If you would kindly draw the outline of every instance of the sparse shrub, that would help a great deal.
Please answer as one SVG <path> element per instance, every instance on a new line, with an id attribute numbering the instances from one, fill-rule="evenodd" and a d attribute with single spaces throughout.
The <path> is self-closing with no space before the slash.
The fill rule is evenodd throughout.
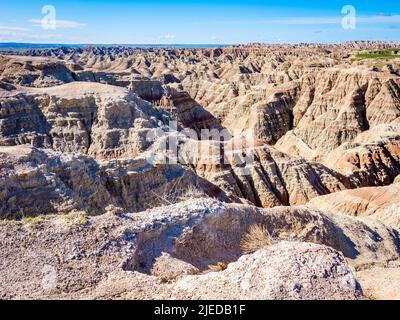
<path id="1" fill-rule="evenodd" d="M 171 187 L 165 189 L 164 192 L 158 193 L 152 192 L 158 201 L 159 202 L 159 206 L 176 204 L 177 203 L 191 199 L 195 199 L 208 198 L 209 196 L 196 185 L 198 184 L 186 186 L 183 182 L 183 176 L 178 179 L 174 183 Z"/>
<path id="2" fill-rule="evenodd" d="M 77 211 L 75 210 L 64 216 L 64 218 L 66 221 L 74 223 L 75 225 L 82 226 L 86 226 L 87 222 L 88 224 L 88 219 L 85 212 L 81 211 Z"/>
<path id="3" fill-rule="evenodd" d="M 241 248 L 244 254 L 250 254 L 255 252 L 260 249 L 264 248 L 272 244 L 272 238 L 265 226 L 257 224 L 250 226 L 248 231 L 243 237 L 241 241 Z"/>
<path id="4" fill-rule="evenodd" d="M 11 224 L 13 222 L 10 220 L 5 219 L 3 220 L 2 221 L 2 225 L 6 226 Z"/>
<path id="5" fill-rule="evenodd" d="M 23 219 L 23 223 L 28 225 L 32 227 L 37 227 L 41 225 L 45 220 L 45 217 L 41 215 L 34 217 L 24 217 Z"/>
<path id="6" fill-rule="evenodd" d="M 184 201 L 184 200 L 193 199 L 197 199 L 207 197 L 207 195 L 201 190 L 192 185 L 191 185 L 183 191 L 181 195 L 179 196 L 179 200 Z"/>
<path id="7" fill-rule="evenodd" d="M 24 222 L 23 220 L 19 221 L 21 220 L 13 220 L 5 219 L 3 220 L 2 221 L 2 225 L 5 226 L 21 226 L 25 223 Z"/>
<path id="8" fill-rule="evenodd" d="M 170 279 L 163 277 L 161 279 L 160 277 L 160 282 L 163 284 L 167 284 L 172 282 Z"/>
<path id="9" fill-rule="evenodd" d="M 226 262 L 219 262 L 215 265 L 209 265 L 208 268 L 207 272 L 219 272 L 223 271 L 227 269 L 228 265 Z"/>
<path id="10" fill-rule="evenodd" d="M 106 209 L 107 213 L 118 216 L 119 215 L 123 214 L 124 213 L 124 209 L 116 206 L 114 205 L 110 205 L 106 207 Z"/>
<path id="11" fill-rule="evenodd" d="M 80 215 L 79 219 L 78 220 L 78 224 L 81 226 L 86 226 L 87 222 L 88 224 L 88 220 L 86 216 L 86 215 Z"/>

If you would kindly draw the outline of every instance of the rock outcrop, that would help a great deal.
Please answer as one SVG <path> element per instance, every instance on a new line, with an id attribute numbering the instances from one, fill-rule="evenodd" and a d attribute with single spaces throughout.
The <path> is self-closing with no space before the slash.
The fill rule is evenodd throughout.
<path id="1" fill-rule="evenodd" d="M 277 144 L 283 151 L 296 153 L 301 156 L 318 158 L 347 142 L 353 142 L 360 133 L 380 125 L 397 123 L 400 115 L 398 93 L 399 78 L 395 76 L 351 68 L 344 70 L 337 68 L 321 72 L 311 79 L 313 87 L 304 92 L 293 109 L 295 128 Z"/>
<path id="2" fill-rule="evenodd" d="M 236 198 L 229 197 L 218 187 L 199 177 L 191 170 L 179 165 L 151 165 L 144 159 L 97 161 L 90 156 L 46 152 L 27 146 L 0 147 L 0 197 L 1 201 L 0 210 L 0 219 L 17 219 L 54 214 L 66 214 L 74 210 L 83 210 L 91 215 L 99 215 L 106 212 L 108 206 L 114 206 L 120 208 L 124 211 L 138 212 L 157 206 L 169 205 L 187 197 L 190 192 L 197 189 L 198 194 L 223 199 L 229 202 Z"/>
<path id="3" fill-rule="evenodd" d="M 348 190 L 325 196 L 315 198 L 310 201 L 309 205 L 324 211 L 345 214 L 353 216 L 363 216 L 380 221 L 394 228 L 400 229 L 400 188 L 399 184 L 392 184 L 394 185 L 383 187 L 370 187 L 352 190 Z"/>
<path id="4" fill-rule="evenodd" d="M 391 184 L 400 172 L 400 127 L 397 125 L 381 125 L 360 134 L 350 143 L 346 143 L 329 153 L 324 158 L 324 163 L 329 167 L 352 179 L 354 184 L 361 187 L 370 186 L 382 186 Z"/>
<path id="5" fill-rule="evenodd" d="M 136 299 L 155 298 L 172 299 L 177 297 L 193 299 L 211 297 L 218 299 L 230 298 L 235 299 L 243 298 L 272 299 L 353 299 L 361 296 L 361 290 L 351 268 L 361 271 L 390 264 L 394 267 L 399 263 L 399 246 L 398 237 L 393 230 L 379 223 L 341 215 L 327 214 L 304 207 L 261 210 L 249 205 L 232 205 L 207 199 L 191 199 L 175 205 L 152 209 L 142 213 L 115 214 L 111 211 L 99 216 L 83 218 L 82 213 L 74 213 L 64 216 L 49 216 L 34 220 L 12 221 L 0 224 L 0 257 L 4 263 L 0 271 L 2 283 L 2 298 L 67 298 Z M 275 244 L 252 255 L 241 257 L 241 238 L 253 224 L 264 224 L 272 234 Z M 227 270 L 219 272 L 208 270 L 208 264 L 214 265 L 221 261 L 228 265 Z M 169 268 L 159 268 L 164 259 L 170 264 Z M 228 287 L 221 286 L 226 279 Z M 349 265 L 345 262 L 343 255 L 347 257 Z M 214 290 L 206 289 L 214 285 Z"/>
<path id="6" fill-rule="evenodd" d="M 255 205 L 266 208 L 283 205 L 294 205 L 305 204 L 311 199 L 315 197 L 346 189 L 351 187 L 350 181 L 343 175 L 315 162 L 310 162 L 298 157 L 293 157 L 286 154 L 282 153 L 271 147 L 264 146 L 262 147 L 256 147 L 253 151 L 254 160 L 244 173 L 241 164 L 222 165 L 219 167 L 215 167 L 199 164 L 196 168 L 196 172 L 201 176 L 212 182 L 228 192 L 250 201 Z"/>
<path id="7" fill-rule="evenodd" d="M 0 56 L 0 81 L 2 81 L 16 85 L 31 87 L 50 87 L 75 81 L 74 74 L 63 62 L 56 59 L 47 58 L 31 57 Z"/>
<path id="8" fill-rule="evenodd" d="M 146 135 L 149 130 L 160 126 L 168 119 L 167 115 L 125 89 L 101 84 L 75 82 L 70 84 L 44 89 L 25 89 L 21 87 L 17 90 L 0 92 L 1 101 L 0 128 L 0 143 L 7 146 L 29 144 L 41 148 L 51 148 L 56 151 L 67 152 L 78 152 L 91 155 L 99 159 L 105 159 L 137 156 L 147 148 L 149 143 L 146 139 Z"/>
<path id="9" fill-rule="evenodd" d="M 318 245 L 303 243 L 282 242 L 248 256 L 244 256 L 235 263 L 230 264 L 227 270 L 217 273 L 188 277 L 178 281 L 174 288 L 172 296 L 177 299 L 222 300 L 335 300 L 341 299 L 348 300 L 361 298 L 361 291 L 351 267 L 347 265 L 343 256 L 338 252 L 330 248 Z"/>

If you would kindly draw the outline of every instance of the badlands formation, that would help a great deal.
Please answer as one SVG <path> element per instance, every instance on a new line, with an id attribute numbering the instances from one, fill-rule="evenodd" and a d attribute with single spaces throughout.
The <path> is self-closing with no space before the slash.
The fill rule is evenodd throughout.
<path id="1" fill-rule="evenodd" d="M 203 49 L 98 47 L 33 50 L 18 54 L 2 53 L 0 60 L 0 298 L 7 299 L 399 299 L 400 293 L 400 59 L 357 59 L 362 51 L 390 48 L 394 45 L 377 42 L 355 42 L 339 45 L 266 46 L 257 44 L 216 49 Z M 239 141 L 239 147 L 230 150 L 231 157 L 209 160 L 219 151 L 227 149 L 229 141 L 199 140 L 205 129 L 231 133 L 231 141 Z M 268 241 L 247 252 L 242 244 L 256 225 Z M 180 157 L 159 148 L 176 140 Z M 236 156 L 251 158 L 251 163 L 243 165 Z M 193 157 L 193 150 L 209 150 Z M 153 157 L 162 154 L 166 162 Z M 192 136 L 181 134 L 190 130 Z"/>

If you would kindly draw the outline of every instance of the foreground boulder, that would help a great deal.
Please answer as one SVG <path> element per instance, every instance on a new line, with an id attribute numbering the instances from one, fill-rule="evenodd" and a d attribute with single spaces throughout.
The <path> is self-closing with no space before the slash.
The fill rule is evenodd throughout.
<path id="1" fill-rule="evenodd" d="M 288 242 L 280 242 L 268 248 L 260 250 L 251 255 L 244 256 L 235 263 L 230 264 L 226 271 L 198 276 L 189 276 L 178 282 L 174 288 L 173 298 L 182 299 L 261 300 L 281 300 L 285 299 L 296 300 L 310 299 L 314 300 L 337 299 L 357 299 L 361 297 L 361 291 L 351 267 L 346 263 L 343 255 L 337 251 L 328 247 L 308 243 Z"/>

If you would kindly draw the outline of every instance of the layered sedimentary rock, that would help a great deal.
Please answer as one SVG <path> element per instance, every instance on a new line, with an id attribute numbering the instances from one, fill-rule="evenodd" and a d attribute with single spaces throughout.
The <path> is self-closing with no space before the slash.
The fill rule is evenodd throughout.
<path id="1" fill-rule="evenodd" d="M 342 175 L 318 163 L 306 161 L 298 157 L 293 157 L 278 151 L 270 147 L 265 146 L 263 147 L 256 147 L 253 151 L 254 160 L 243 170 L 242 164 L 235 164 L 233 158 L 231 164 L 217 166 L 197 165 L 196 172 L 201 176 L 218 185 L 222 188 L 240 197 L 244 198 L 261 207 L 272 207 L 282 205 L 293 205 L 304 204 L 314 197 L 346 189 L 351 187 L 349 180 Z"/>
<path id="2" fill-rule="evenodd" d="M 352 190 L 348 190 L 325 196 L 312 199 L 309 204 L 310 205 L 324 211 L 345 214 L 353 216 L 363 216 L 380 221 L 400 230 L 400 188 L 399 184 L 393 184 L 393 185 L 382 187 L 371 187 Z"/>
<path id="3" fill-rule="evenodd" d="M 22 60 L 31 65 L 35 60 L 50 64 L 56 57 L 63 60 L 77 81 L 101 82 L 115 87 L 78 82 L 50 90 L 42 97 L 34 89 L 12 88 L 10 84 L 4 83 L 4 112 L 16 114 L 12 117 L 3 117 L 3 144 L 10 145 L 28 143 L 65 152 L 83 152 L 100 159 L 137 156 L 151 145 L 145 138 L 150 129 L 161 126 L 172 120 L 178 120 L 178 128 L 192 128 L 200 135 L 201 129 L 221 129 L 225 126 L 233 135 L 252 134 L 258 145 L 278 142 L 276 148 L 293 157 L 273 151 L 274 155 L 269 156 L 270 147 L 257 150 L 254 166 L 246 176 L 238 175 L 233 164 L 199 166 L 194 164 L 196 172 L 234 195 L 244 198 L 259 206 L 269 207 L 279 205 L 302 204 L 317 196 L 357 186 L 382 185 L 390 184 L 399 172 L 396 140 L 398 111 L 398 76 L 393 72 L 371 70 L 362 65 L 345 66 L 352 61 L 344 59 L 350 48 L 337 50 L 307 47 L 298 48 L 290 54 L 281 47 L 251 47 L 242 49 L 196 50 L 105 48 L 71 49 L 36 52 L 49 58 L 4 56 L 4 80 L 16 84 L 22 84 L 6 78 L 8 67 Z M 134 95 L 114 86 L 125 87 L 153 105 L 148 104 Z M 381 133 L 385 131 L 392 132 L 389 138 Z M 314 160 L 322 162 L 326 167 L 316 164 Z"/>
<path id="4" fill-rule="evenodd" d="M 176 90 L 175 88 L 165 87 L 162 97 L 158 101 L 154 101 L 155 105 L 159 106 L 171 113 L 171 119 L 177 122 L 182 129 L 187 128 L 195 130 L 199 138 L 201 137 L 201 130 L 222 130 L 223 128 L 219 120 L 216 118 L 191 97 L 188 93 L 184 91 Z"/>
<path id="5" fill-rule="evenodd" d="M 359 133 L 382 124 L 397 123 L 399 115 L 399 79 L 393 68 L 372 69 L 366 63 L 350 61 L 353 46 L 334 47 L 273 47 L 251 46 L 247 48 L 230 48 L 210 50 L 170 49 L 97 48 L 56 50 L 32 53 L 36 55 L 49 55 L 67 61 L 66 65 L 73 69 L 76 80 L 106 83 L 129 88 L 142 98 L 152 102 L 161 100 L 167 105 L 174 101 L 193 99 L 220 121 L 223 126 L 236 133 L 250 133 L 267 143 L 278 143 L 280 150 L 309 159 L 315 159 L 347 142 L 352 142 Z M 355 45 L 363 48 L 375 45 L 371 43 Z M 170 95 L 172 88 L 179 89 L 176 94 Z"/>
<path id="6" fill-rule="evenodd" d="M 70 84 L 44 89 L 26 89 L 21 87 L 17 90 L 4 90 L 0 92 L 1 102 L 1 145 L 13 145 L 30 144 L 36 147 L 51 148 L 56 151 L 86 153 L 99 158 L 114 158 L 130 156 L 135 156 L 144 151 L 148 145 L 145 134 L 152 128 L 159 127 L 168 117 L 149 103 L 139 98 L 128 90 L 107 85 L 75 82 Z"/>
<path id="7" fill-rule="evenodd" d="M 337 68 L 319 73 L 311 81 L 313 87 L 306 92 L 306 97 L 301 97 L 293 109 L 295 129 L 278 142 L 278 146 L 283 150 L 297 154 L 307 158 L 312 157 L 317 158 L 347 142 L 352 142 L 361 133 L 382 124 L 394 124 L 398 122 L 400 106 L 398 96 L 399 80 L 397 76 L 354 68 L 344 70 Z"/>
<path id="8" fill-rule="evenodd" d="M 0 218 L 15 219 L 32 216 L 58 214 L 66 214 L 74 210 L 83 210 L 91 215 L 103 214 L 110 205 L 131 212 L 142 211 L 148 208 L 166 205 L 184 198 L 188 190 L 198 189 L 200 194 L 223 199 L 230 201 L 228 196 L 216 186 L 197 176 L 193 171 L 179 165 L 152 165 L 144 159 L 97 161 L 90 156 L 46 152 L 27 146 L 0 147 L 0 161 L 1 165 L 0 178 Z"/>
<path id="9" fill-rule="evenodd" d="M 30 144 L 36 147 L 49 148 L 62 152 L 78 152 L 89 155 L 99 160 L 135 157 L 148 148 L 153 141 L 147 139 L 150 132 L 157 129 L 167 133 L 170 129 L 165 126 L 174 118 L 175 113 L 178 117 L 178 124 L 186 128 L 192 128 L 200 135 L 202 128 L 215 129 L 221 128 L 218 122 L 195 102 L 186 96 L 178 101 L 173 98 L 170 114 L 155 107 L 122 88 L 106 85 L 79 82 L 48 89 L 24 89 L 2 90 L 2 144 L 11 146 L 16 145 Z M 204 162 L 194 164 L 197 174 L 209 180 L 235 196 L 244 198 L 259 206 L 270 207 L 278 205 L 303 204 L 313 197 L 344 189 L 349 186 L 348 182 L 339 174 L 321 165 L 290 157 L 266 147 L 256 149 L 254 166 L 250 166 L 249 174 L 244 175 L 240 174 L 234 164 L 220 167 L 218 163 L 214 166 Z"/>
<path id="10" fill-rule="evenodd" d="M 353 142 L 346 143 L 329 153 L 324 158 L 324 163 L 329 167 L 347 176 L 353 180 L 356 185 L 361 186 L 379 186 L 391 184 L 395 178 L 400 172 L 400 127 L 397 125 L 380 125 L 358 135 Z"/>
<path id="11" fill-rule="evenodd" d="M 49 87 L 71 82 L 75 81 L 73 72 L 68 68 L 65 63 L 56 59 L 21 57 L 0 56 L 0 81 L 2 81 L 13 84 L 31 87 Z"/>

